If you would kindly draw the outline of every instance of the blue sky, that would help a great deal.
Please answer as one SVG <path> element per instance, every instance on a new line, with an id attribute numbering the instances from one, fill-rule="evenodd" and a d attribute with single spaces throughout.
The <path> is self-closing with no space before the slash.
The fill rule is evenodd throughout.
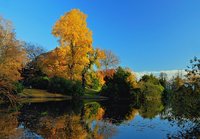
<path id="1" fill-rule="evenodd" d="M 16 30 L 17 36 L 20 39 L 29 42 L 37 43 L 50 50 L 58 46 L 57 39 L 51 35 L 52 26 L 60 16 L 74 8 L 77 8 L 88 15 L 88 26 L 93 32 L 94 46 L 104 49 L 109 49 L 116 53 L 120 57 L 121 65 L 130 68 L 135 71 L 156 71 L 163 70 L 184 69 L 189 64 L 189 60 L 195 56 L 200 56 L 200 0 L 194 0 L 191 1 L 187 0 L 0 0 L 0 15 L 12 21 Z"/>

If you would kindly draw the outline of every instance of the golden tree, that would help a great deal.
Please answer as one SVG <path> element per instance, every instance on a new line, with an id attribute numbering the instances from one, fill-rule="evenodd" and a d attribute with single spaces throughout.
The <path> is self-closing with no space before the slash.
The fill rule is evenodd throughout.
<path id="1" fill-rule="evenodd" d="M 88 65 L 90 61 L 89 60 L 89 56 L 88 54 L 93 51 L 92 44 L 92 33 L 88 27 L 87 28 L 87 24 L 86 20 L 87 16 L 79 10 L 78 9 L 74 9 L 69 12 L 65 14 L 57 21 L 53 28 L 52 34 L 57 38 L 58 36 L 61 47 L 66 47 L 67 50 L 65 60 L 66 58 L 66 65 L 67 73 L 69 77 L 69 79 L 73 80 L 80 79 L 81 77 L 81 73 L 86 65 Z"/>
<path id="2" fill-rule="evenodd" d="M 26 58 L 26 54 L 24 49 L 22 47 L 22 43 L 16 39 L 15 34 L 15 32 L 13 32 L 12 26 L 10 22 L 2 18 L 0 18 L 0 94 L 1 98 L 6 98 L 10 100 L 11 102 L 14 100 L 14 96 L 10 93 L 15 89 L 13 83 L 16 82 L 21 79 L 21 76 L 20 71 L 25 63 Z"/>
<path id="3" fill-rule="evenodd" d="M 63 77 L 67 79 L 74 80 L 81 80 L 83 88 L 85 88 L 86 80 L 86 75 L 90 70 L 94 68 L 94 64 L 98 69 L 100 66 L 100 60 L 104 59 L 105 57 L 104 51 L 97 49 L 93 48 L 92 43 L 92 33 L 88 27 L 87 28 L 87 24 L 86 20 L 87 16 L 79 10 L 78 9 L 74 9 L 69 12 L 65 14 L 57 21 L 53 28 L 52 34 L 56 37 L 58 37 L 59 38 L 60 46 L 50 52 L 47 53 L 40 56 L 39 61 L 41 68 L 45 74 L 46 73 L 49 77 L 56 76 Z"/>

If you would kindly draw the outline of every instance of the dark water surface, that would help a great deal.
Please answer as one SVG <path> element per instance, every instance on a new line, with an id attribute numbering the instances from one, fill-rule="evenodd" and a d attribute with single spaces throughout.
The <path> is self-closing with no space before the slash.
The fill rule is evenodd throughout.
<path id="1" fill-rule="evenodd" d="M 94 138 L 98 139 L 109 138 L 117 139 L 148 138 L 156 139 L 157 138 L 198 138 L 200 134 L 200 122 L 198 112 L 186 111 L 186 107 L 181 105 L 174 105 L 172 108 L 169 104 L 164 106 L 160 101 L 149 101 L 144 104 L 139 106 L 126 102 L 110 103 L 110 101 L 100 101 L 98 102 L 85 100 L 71 101 L 66 101 L 27 103 L 21 106 L 17 112 L 6 108 L 0 108 L 0 139 L 8 138 L 19 139 L 41 139 L 45 138 L 50 139 L 65 139 Z M 191 106 L 188 107 L 192 110 Z"/>

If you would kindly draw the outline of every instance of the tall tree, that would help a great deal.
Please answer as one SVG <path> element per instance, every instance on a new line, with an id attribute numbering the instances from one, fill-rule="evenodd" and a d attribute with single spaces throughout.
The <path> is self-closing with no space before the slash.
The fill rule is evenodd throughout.
<path id="1" fill-rule="evenodd" d="M 81 77 L 81 73 L 84 69 L 86 64 L 87 66 L 90 62 L 88 53 L 89 54 L 92 50 L 93 52 L 92 45 L 92 33 L 88 27 L 87 28 L 87 24 L 86 20 L 87 16 L 79 10 L 78 9 L 74 9 L 69 12 L 64 14 L 56 23 L 53 28 L 52 34 L 56 37 L 60 38 L 59 39 L 60 45 L 62 47 L 67 47 L 67 49 L 66 54 L 67 52 L 66 59 L 67 71 L 70 79 L 73 80 L 80 79 Z"/>
<path id="2" fill-rule="evenodd" d="M 7 99 L 5 100 L 10 100 L 10 102 L 14 102 L 12 101 L 16 99 L 15 98 L 13 94 L 12 96 L 12 92 L 15 88 L 14 83 L 21 79 L 21 74 L 20 72 L 22 68 L 26 62 L 26 55 L 25 51 L 22 46 L 22 43 L 16 39 L 15 34 L 14 30 L 13 32 L 12 24 L 8 21 L 0 17 L 0 98 Z"/>

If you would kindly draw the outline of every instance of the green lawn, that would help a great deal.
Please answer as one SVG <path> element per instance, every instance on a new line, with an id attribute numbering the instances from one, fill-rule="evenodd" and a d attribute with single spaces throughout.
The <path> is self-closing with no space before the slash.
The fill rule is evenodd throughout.
<path id="1" fill-rule="evenodd" d="M 98 90 L 86 88 L 85 95 L 84 93 L 83 99 L 106 99 L 106 97 L 100 96 L 100 92 L 99 94 L 100 90 Z"/>
<path id="2" fill-rule="evenodd" d="M 40 103 L 51 101 L 59 101 L 70 100 L 67 98 L 20 98 L 20 103 L 39 103 L 42 102 Z"/>

